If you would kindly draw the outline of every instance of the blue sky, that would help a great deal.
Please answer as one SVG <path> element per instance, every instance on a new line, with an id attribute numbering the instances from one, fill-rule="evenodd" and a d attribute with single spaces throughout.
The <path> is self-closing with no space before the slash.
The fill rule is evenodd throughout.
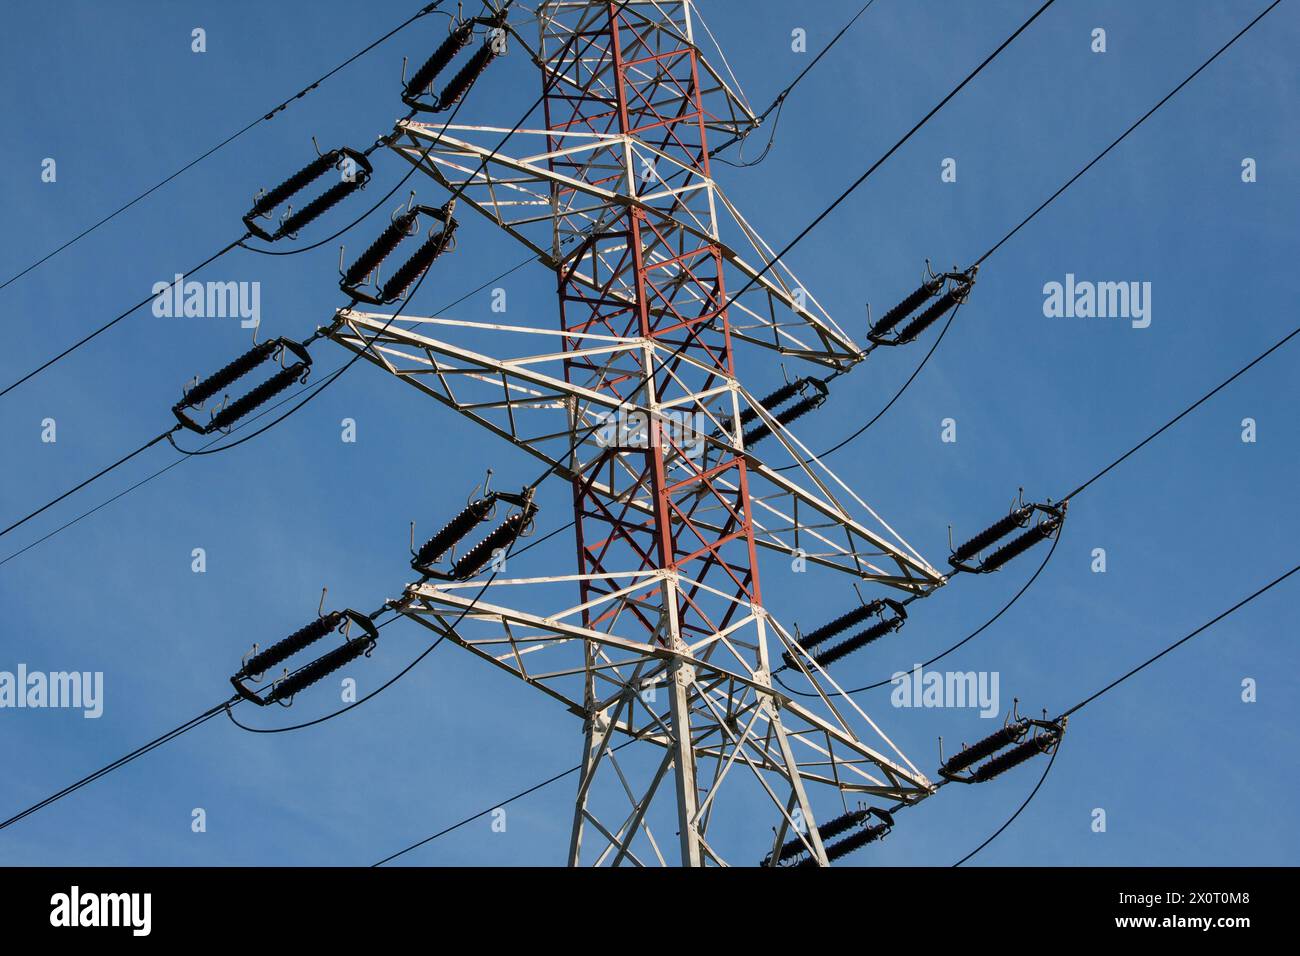
<path id="1" fill-rule="evenodd" d="M 1298 10 L 1286 2 L 985 265 L 970 301 L 916 383 L 877 426 L 830 461 L 934 564 L 945 556 L 948 524 L 963 538 L 996 518 L 1021 485 L 1032 498 L 1062 495 L 1290 329 L 1296 217 Z M 521 484 L 537 472 L 524 455 L 362 363 L 308 407 L 264 436 L 224 455 L 191 461 L 0 567 L 0 669 L 104 671 L 105 713 L 0 710 L 1 815 L 18 810 L 223 698 L 241 654 L 302 626 L 328 584 L 331 605 L 372 609 L 406 583 L 407 522 L 441 523 L 491 465 L 501 484 Z M 526 688 L 448 645 L 374 702 L 321 727 L 286 735 L 250 736 L 219 719 L 0 834 L 0 861 L 12 864 L 366 864 L 577 761 L 579 722 Z M 408 16 L 415 3 L 238 3 L 11 3 L 0 49 L 0 94 L 9 132 L 0 257 L 6 277 Z M 1285 349 L 1076 500 L 1054 560 L 1017 607 L 941 667 L 998 671 L 1004 706 L 1017 695 L 1025 712 L 1060 711 L 1295 563 L 1296 353 Z M 1264 2 L 1153 0 L 1139 4 L 1061 0 L 786 260 L 839 323 L 861 338 L 867 301 L 879 312 L 915 287 L 923 258 L 964 267 L 1252 17 Z M 987 864 L 1295 864 L 1300 827 L 1276 802 L 1297 788 L 1296 618 L 1288 583 L 1077 715 L 1037 801 L 976 861 Z M 237 235 L 252 193 L 305 163 L 311 140 L 365 147 L 398 117 L 401 56 L 422 61 L 443 28 L 431 17 L 1 294 L 7 332 L 0 377 L 8 382 Z M 754 169 L 718 171 L 724 189 L 771 244 L 781 246 L 1033 11 L 1034 3 L 879 0 L 787 102 L 770 158 Z M 249 344 L 234 320 L 156 318 L 146 310 L 0 401 L 0 512 L 6 524 L 165 428 L 183 381 L 214 371 Z M 859 4 L 714 1 L 702 9 L 754 105 L 763 106 L 807 61 L 789 47 L 798 26 L 816 51 Z M 1039 763 L 980 787 L 949 787 L 904 815 L 886 842 L 848 858 L 857 865 L 951 864 L 998 827 L 1035 783 Z M 930 657 L 991 615 L 1037 566 L 1038 552 L 994 575 L 955 582 L 915 608 L 906 631 L 837 667 L 847 684 L 866 683 Z M 511 806 L 504 835 L 481 820 L 403 859 L 418 864 L 558 864 L 568 843 L 571 780 Z M 261 281 L 264 332 L 304 337 L 338 305 L 336 244 L 296 258 L 226 256 L 205 277 Z M 812 448 L 836 442 L 886 402 L 919 361 L 926 344 L 881 352 L 837 383 L 831 402 L 795 428 Z M 451 266 L 438 264 L 410 309 L 428 315 L 523 258 L 513 241 L 471 216 Z M 1042 285 L 1065 278 L 1152 283 L 1152 324 L 1044 317 Z M 936 737 L 974 739 L 992 728 L 969 710 L 896 710 L 881 690 L 863 704 L 920 767 L 937 765 Z M 846 581 L 763 564 L 764 598 L 781 619 L 813 627 L 856 600 Z M 457 119 L 510 126 L 538 91 L 535 69 L 516 55 L 491 68 Z M 172 460 L 163 445 L 1 541 L 0 559 Z M 554 327 L 554 279 L 538 265 L 506 279 L 512 320 Z M 365 693 L 424 647 L 422 628 L 395 623 L 370 662 L 349 670 Z M 762 856 L 767 829 L 735 813 L 718 836 L 743 861 Z M 406 170 L 381 153 L 374 187 L 302 240 L 337 229 Z M 572 567 L 573 541 L 564 534 L 521 559 L 534 574 Z M 262 725 L 311 718 L 336 706 L 328 689 L 286 711 L 242 713 Z M 567 491 L 547 488 L 540 530 L 567 522 Z M 749 355 L 741 376 L 762 386 L 780 379 L 771 357 Z M 486 291 L 453 310 L 467 320 L 490 317 Z M 346 237 L 352 256 L 378 231 L 378 215 Z M 322 371 L 344 356 L 325 342 L 314 350 Z M 941 419 L 957 419 L 958 442 L 940 442 Z M 58 443 L 41 443 L 42 419 L 58 421 Z M 1107 30 L 1107 53 L 1089 52 L 1093 28 Z M 957 183 L 939 181 L 943 158 L 957 159 Z M 338 440 L 344 417 L 358 422 L 356 444 Z M 207 53 L 190 52 L 192 28 L 207 30 Z M 57 159 L 58 182 L 40 182 L 43 158 Z M 1258 183 L 1241 182 L 1242 158 L 1257 160 Z M 190 572 L 194 547 L 207 550 L 207 573 Z M 1258 702 L 1241 702 L 1242 679 L 1258 681 Z M 207 833 L 190 832 L 194 807 L 207 811 Z M 1108 572 L 1089 570 L 1096 547 L 1107 549 Z M 1090 831 L 1094 807 L 1107 811 L 1107 833 Z M 1258 441 L 1240 440 L 1244 417 L 1257 420 Z M 442 201 L 434 185 L 417 183 L 421 201 Z"/>

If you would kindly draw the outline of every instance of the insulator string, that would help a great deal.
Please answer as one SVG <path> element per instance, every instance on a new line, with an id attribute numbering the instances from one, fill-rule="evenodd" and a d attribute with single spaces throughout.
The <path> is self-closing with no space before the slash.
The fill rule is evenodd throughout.
<path id="1" fill-rule="evenodd" d="M 79 233 L 0 283 L 1 290 L 72 246 L 116 217 L 262 123 L 269 121 L 296 101 L 302 99 L 336 74 L 421 18 L 435 11 L 444 0 L 435 0 L 389 31 L 352 55 L 299 91 L 263 113 L 232 134 Z"/>

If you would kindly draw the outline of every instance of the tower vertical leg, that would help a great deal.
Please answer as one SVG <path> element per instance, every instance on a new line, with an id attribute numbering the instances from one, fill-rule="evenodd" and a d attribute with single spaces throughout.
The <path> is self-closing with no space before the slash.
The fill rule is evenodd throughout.
<path id="1" fill-rule="evenodd" d="M 690 693 L 695 677 L 694 668 L 678 659 L 670 668 L 670 709 L 673 744 L 681 861 L 683 866 L 697 867 L 703 865 L 698 830 L 698 812 L 699 808 L 694 747 L 692 743 L 690 712 Z M 676 650 L 684 650 L 677 626 L 677 601 L 676 586 L 669 581 L 664 588 L 670 638 L 668 643 Z"/>
<path id="2" fill-rule="evenodd" d="M 597 722 L 593 717 L 584 721 L 584 750 L 575 802 L 568 858 L 568 866 L 575 867 L 581 865 L 581 849 L 589 789 L 594 775 L 601 739 L 599 735 Z M 586 672 L 585 702 L 588 710 L 593 706 L 594 692 L 592 671 L 594 652 L 594 646 L 588 641 L 584 649 Z"/>

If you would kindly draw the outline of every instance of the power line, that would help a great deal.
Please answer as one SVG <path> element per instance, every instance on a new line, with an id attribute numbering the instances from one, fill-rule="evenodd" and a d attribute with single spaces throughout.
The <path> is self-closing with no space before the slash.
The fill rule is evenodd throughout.
<path id="1" fill-rule="evenodd" d="M 117 500 L 179 465 L 189 460 L 189 456 L 182 456 L 155 472 L 69 521 L 17 551 L 0 560 L 0 567 L 5 564 Z M 232 434 L 297 397 L 302 392 L 296 392 L 269 406 L 233 428 Z M 201 447 L 207 448 L 219 442 L 224 436 L 217 436 Z M 306 386 L 303 391 L 318 387 L 320 382 L 310 386 Z"/>
<path id="2" fill-rule="evenodd" d="M 1300 325 L 1210 390 L 1061 499 L 1066 502 L 1072 499 L 1180 421 L 1197 408 L 1286 344 L 1300 332 Z M 1132 132 L 1266 15 L 1280 0 L 1275 1 L 1257 16 L 1078 172 L 977 261 L 982 262 Z M 991 618 L 969 635 L 927 663 L 933 663 L 971 640 L 1002 616 L 1025 592 L 1039 576 L 1054 552 L 1058 536 L 1041 565 L 1016 595 Z M 911 383 L 934 351 L 942 337 L 942 333 L 913 375 L 885 408 L 862 428 L 822 455 L 827 455 L 846 445 L 877 421 Z M 846 691 L 850 694 L 880 687 L 891 682 L 887 680 Z M 790 691 L 801 696 L 818 696 L 807 692 Z"/>
<path id="3" fill-rule="evenodd" d="M 427 844 L 493 812 L 498 809 L 534 793 L 581 770 L 583 765 L 579 764 L 554 775 L 534 785 L 469 816 L 372 864 L 372 867 L 379 867 L 403 855 Z M 634 737 L 610 748 L 610 752 L 614 753 L 636 742 L 638 738 Z"/>
<path id="4" fill-rule="evenodd" d="M 230 716 L 230 708 L 242 702 L 244 698 L 236 694 L 136 749 L 38 802 L 0 823 L 0 831 L 8 827 L 88 785 L 159 747 L 185 734 L 223 712 Z"/>
<path id="5" fill-rule="evenodd" d="M 715 158 L 715 154 L 736 143 L 741 143 L 742 161 L 736 164 L 716 156 L 718 161 L 737 168 L 746 168 L 754 166 L 762 162 L 771 150 L 779 124 L 785 100 L 794 89 L 818 63 L 839 41 L 865 12 L 872 6 L 875 0 L 868 0 L 795 77 L 792 81 L 781 90 L 764 111 L 756 117 L 757 123 L 743 134 L 736 134 L 715 148 L 710 150 L 710 158 Z M 760 155 L 751 161 L 743 161 L 743 143 L 774 109 L 776 113 L 768 141 Z"/>
<path id="6" fill-rule="evenodd" d="M 1287 570 L 1234 605 L 1168 646 L 1099 690 L 1063 712 L 1057 720 L 1065 719 L 1184 644 L 1237 611 L 1290 577 L 1300 571 L 1300 563 Z"/>
<path id="7" fill-rule="evenodd" d="M 185 456 L 175 460 L 166 466 L 120 492 L 22 548 L 12 553 L 0 561 L 0 567 L 87 517 L 163 474 L 172 468 L 188 460 Z M 266 409 L 264 413 L 268 413 L 280 404 L 289 401 L 293 396 L 286 398 L 276 405 Z"/>
<path id="8" fill-rule="evenodd" d="M 757 118 L 762 119 L 775 107 L 779 109 L 780 104 L 818 63 L 839 41 L 852 27 L 861 16 L 866 13 L 876 0 L 868 0 L 796 76 L 778 95 L 762 114 Z M 728 143 L 724 143 L 719 148 L 725 147 Z"/>
<path id="9" fill-rule="evenodd" d="M 1065 712 L 1062 717 L 1067 717 L 1245 605 L 1300 570 L 1297 565 L 1224 612 Z M 2 829 L 124 764 L 215 716 L 215 712 L 206 712 L 200 716 L 65 789 L 0 825 Z M 285 728 L 259 729 L 240 724 L 229 712 L 229 704 L 240 702 L 238 697 L 219 705 L 236 725 L 247 731 L 261 733 L 278 733 L 306 728 L 338 716 L 376 696 L 407 673 L 442 642 L 442 636 L 410 664 L 374 692 L 348 706 L 321 718 Z M 531 794 L 581 769 L 580 764 L 493 805 L 372 865 L 380 866 L 488 814 L 494 809 Z M 927 662 L 928 666 L 976 636 L 1005 613 L 1034 582 L 1050 560 L 1057 544 L 1057 538 L 1040 566 L 1016 595 L 984 625 L 953 647 Z M 993 841 L 1016 819 L 1032 800 L 1045 780 L 1055 758 L 1054 750 L 1043 776 L 1028 797 L 1006 823 L 988 839 L 953 866 L 960 866 Z M 519 554 L 542 543 L 576 524 L 571 520 L 521 549 Z M 457 623 L 476 605 L 492 579 L 490 578 L 472 602 L 457 618 Z M 846 692 L 854 693 L 880 686 L 885 681 Z M 636 741 L 630 740 L 611 749 L 616 751 Z M 379 629 L 394 621 L 396 617 L 379 624 Z M 814 696 L 796 691 L 790 691 L 801 696 Z M 543 476 L 556 468 L 552 465 Z M 171 467 L 185 459 L 178 459 Z"/>
<path id="10" fill-rule="evenodd" d="M 1271 4 L 1260 13 L 1180 83 L 1064 184 L 988 250 L 976 261 L 975 265 L 981 264 L 1076 181 L 1180 91 L 1282 1 L 1274 0 Z"/>
<path id="11" fill-rule="evenodd" d="M 199 726 L 218 714 L 226 707 L 243 699 L 235 695 L 230 699 L 207 710 L 134 750 L 20 812 L 0 823 L 0 832 L 28 816 L 73 793 L 98 779 Z"/>
<path id="12" fill-rule="evenodd" d="M 1056 1 L 1047 0 L 1041 6 L 907 132 L 775 255 L 737 292 L 729 295 L 729 300 L 735 301 L 787 254 L 824 220 L 936 114 L 1015 40 L 1044 12 Z"/>
<path id="13" fill-rule="evenodd" d="M 1061 714 L 1055 721 L 1059 723 L 1101 696 L 1251 602 L 1300 570 L 1300 565 L 1296 565 L 1207 622 L 1171 644 L 1156 654 Z M 1005 823 L 986 840 L 952 866 L 961 866 L 1000 836 L 1032 801 L 1041 788 L 1051 770 L 1060 747 L 1060 742 L 1054 749 L 1040 779 L 1024 801 Z"/>
<path id="14" fill-rule="evenodd" d="M 415 848 L 415 847 L 423 845 L 429 841 L 436 838 L 444 833 L 449 832 L 457 827 L 469 822 L 471 820 L 476 819 L 484 815 L 490 811 L 490 809 L 482 812 L 459 823 L 452 827 L 440 832 L 439 834 L 436 834 L 432 837 L 413 845 L 405 850 L 401 851 L 397 854 L 395 854 L 380 861 L 380 863 L 375 865 L 380 865 L 410 850 Z M 1016 818 L 1024 808 L 1033 798 L 1033 797 L 1038 791 L 1046 777 L 1046 772 L 1045 770 L 1043 780 L 1040 780 L 1039 784 L 1030 795 L 1030 796 L 1016 813 L 1012 817 L 1006 824 L 995 833 L 993 837 L 992 837 L 978 848 L 974 852 L 977 852 L 989 843 L 993 839 L 999 834 L 1005 830 Z M 544 786 L 550 783 L 569 775 L 579 769 L 577 766 L 556 776 L 535 786 L 535 787 L 523 792 L 523 793 L 511 798 L 512 800 L 517 798 L 528 793 L 534 792 Z M 974 855 L 974 853 L 972 853 L 965 858 L 959 862 L 964 862 Z M 1051 763 L 1049 761 L 1048 769 L 1050 770 Z M 1052 547 L 1055 548 L 1055 540 Z M 1053 754 L 1053 759 L 1054 761 L 1055 752 Z M 1050 559 L 1050 551 L 1048 556 Z M 1036 578 L 1037 574 L 1036 572 L 1035 576 Z M 1044 564 L 1047 562 L 1045 560 Z M 795 240 L 798 241 L 798 238 Z M 630 743 L 630 741 L 626 743 Z M 751 282 L 752 285 L 752 279 Z M 1041 566 L 1040 569 L 1041 572 Z"/>
<path id="15" fill-rule="evenodd" d="M 5 564 L 110 504 L 186 461 L 197 453 L 192 452 L 176 459 L 167 465 L 69 521 L 17 551 L 0 560 L 0 567 Z M 236 425 L 230 432 L 236 432 L 306 392 L 320 388 L 325 380 L 322 380 L 287 396 L 257 413 L 245 421 Z M 206 449 L 228 436 L 217 436 L 201 447 Z"/>
<path id="16" fill-rule="evenodd" d="M 156 294 L 151 294 L 130 307 L 106 323 L 2 389 L 0 395 L 2 397 L 83 346 L 120 322 L 137 310 L 156 298 Z M 194 275 L 239 245 L 241 240 L 237 240 L 227 245 L 183 275 Z"/>
<path id="17" fill-rule="evenodd" d="M 1048 762 L 1040 779 L 1023 802 L 1005 823 L 981 844 L 953 865 L 954 869 L 961 866 L 990 844 L 1008 828 L 1026 808 L 1030 804 L 1041 788 L 1051 770 L 1060 747 L 1060 740 L 1053 749 Z"/>
<path id="18" fill-rule="evenodd" d="M 157 436 L 80 483 L 12 524 L 0 532 L 0 537 L 2 537 L 94 481 L 112 471 L 121 465 L 129 461 L 169 436 L 174 429 Z"/>
<path id="19" fill-rule="evenodd" d="M 1300 334 L 1300 325 L 1184 409 L 1167 422 L 1072 491 L 1065 495 L 1062 500 L 1069 500 L 1078 495 L 1190 413 L 1283 346 Z"/>
<path id="20" fill-rule="evenodd" d="M 1256 24 L 1282 0 L 1275 0 L 1272 4 L 1259 14 L 1175 87 L 1101 151 L 981 256 L 974 264 L 980 265 L 1148 119 Z M 879 420 L 907 389 L 934 353 L 956 314 L 955 309 L 934 345 L 902 388 L 878 414 L 860 429 L 817 457 L 824 458 L 855 440 Z M 776 470 L 788 470 L 799 466 L 795 463 Z"/>
<path id="21" fill-rule="evenodd" d="M 1 290 L 73 245 L 139 202 L 262 123 L 270 120 L 278 113 L 285 110 L 296 100 L 301 99 L 336 74 L 417 20 L 432 12 L 441 5 L 442 0 L 435 0 L 394 28 L 336 66 L 309 85 L 260 116 L 166 177 L 42 257 L 27 266 L 0 284 Z"/>

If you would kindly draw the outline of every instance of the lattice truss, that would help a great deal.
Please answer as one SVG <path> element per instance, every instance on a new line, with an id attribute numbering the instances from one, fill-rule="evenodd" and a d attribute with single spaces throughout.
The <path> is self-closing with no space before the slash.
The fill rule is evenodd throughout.
<path id="1" fill-rule="evenodd" d="M 585 747 L 570 844 L 570 863 L 724 863 L 709 836 L 710 819 L 735 809 L 720 796 L 725 788 L 771 803 L 777 844 L 798 832 L 809 858 L 826 863 L 809 788 L 831 793 L 821 818 L 842 812 L 846 793 L 909 803 L 930 794 L 934 786 L 806 654 L 762 604 L 757 561 L 759 551 L 917 595 L 941 586 L 945 578 L 757 401 L 737 378 L 733 360 L 738 341 L 839 370 L 857 362 L 859 351 L 724 197 L 709 174 L 708 132 L 742 132 L 755 121 L 739 92 L 708 65 L 692 38 L 698 20 L 691 2 L 543 2 L 538 11 L 547 129 L 504 130 L 407 124 L 395 150 L 526 245 L 557 273 L 561 321 L 516 325 L 344 310 L 328 332 L 332 339 L 548 464 L 572 489 L 579 561 L 576 574 L 412 585 L 403 612 L 560 702 L 583 719 Z M 831 690 L 807 707 L 772 689 L 770 646 Z M 761 456 L 745 446 L 741 416 L 749 408 L 772 431 Z M 655 823 L 677 837 L 676 853 L 655 836 Z M 740 237 L 733 246 L 719 230 L 722 221 Z M 726 289 L 748 287 L 730 301 Z"/>
<path id="2" fill-rule="evenodd" d="M 710 102 L 721 101 L 726 119 L 703 111 L 691 131 L 676 121 L 681 104 L 696 100 L 696 85 L 702 61 L 689 41 L 692 5 L 685 2 L 628 3 L 618 19 L 624 24 L 621 74 L 615 67 L 612 47 L 590 31 L 609 15 L 606 3 L 544 4 L 541 10 L 542 52 L 556 51 L 547 62 L 551 93 L 547 98 L 548 129 L 519 129 L 510 136 L 511 149 L 497 149 L 508 128 L 404 122 L 394 149 L 535 252 L 543 263 L 564 270 L 569 280 L 628 304 L 636 303 L 637 289 L 622 261 L 629 250 L 617 242 L 590 241 L 636 210 L 652 230 L 640 252 L 649 265 L 673 276 L 689 271 L 691 254 L 703 245 L 715 248 L 734 275 L 730 285 L 738 290 L 768 267 L 751 287 L 727 304 L 731 337 L 836 368 L 850 367 L 861 351 L 774 254 L 694 157 L 700 155 L 707 128 L 742 133 L 755 118 L 729 87 L 719 84 Z M 623 112 L 654 116 L 641 137 L 621 132 L 619 108 L 609 108 L 574 125 L 557 115 L 577 103 L 617 104 L 620 74 L 630 98 Z M 686 281 L 672 301 L 649 302 L 650 310 L 717 310 L 717 305 Z"/>

